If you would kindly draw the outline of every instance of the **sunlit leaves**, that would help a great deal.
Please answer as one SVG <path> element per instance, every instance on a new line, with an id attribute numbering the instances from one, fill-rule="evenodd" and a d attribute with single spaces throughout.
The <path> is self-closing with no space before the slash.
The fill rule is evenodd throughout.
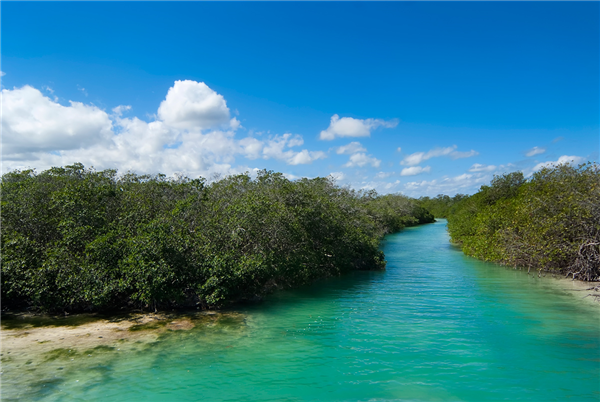
<path id="1" fill-rule="evenodd" d="M 207 185 L 203 179 L 127 174 L 119 176 L 115 170 L 98 171 L 76 164 L 36 174 L 32 171 L 12 172 L 2 176 L 2 300 L 4 306 L 33 306 L 56 310 L 93 310 L 113 308 L 160 308 L 185 305 L 216 307 L 235 301 L 260 297 L 273 289 L 298 285 L 356 269 L 381 269 L 386 264 L 378 243 L 382 236 L 405 226 L 433 221 L 431 214 L 412 200 L 400 195 L 379 196 L 373 192 L 360 192 L 336 186 L 329 178 L 302 179 L 292 182 L 279 173 L 261 170 L 255 179 L 246 174 L 231 176 Z"/>
<path id="2" fill-rule="evenodd" d="M 453 240 L 461 245 L 465 253 L 482 259 L 496 261 L 509 265 L 559 272 L 584 280 L 600 280 L 600 173 L 599 166 L 593 162 L 576 167 L 565 165 L 543 168 L 526 181 L 521 174 L 515 173 L 495 177 L 490 186 L 483 186 L 479 192 L 459 203 L 449 217 L 448 227 Z"/>

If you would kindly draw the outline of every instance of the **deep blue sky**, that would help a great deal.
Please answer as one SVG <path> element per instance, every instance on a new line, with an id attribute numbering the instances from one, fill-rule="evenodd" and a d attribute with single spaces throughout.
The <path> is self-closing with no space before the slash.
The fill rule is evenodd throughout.
<path id="1" fill-rule="evenodd" d="M 231 166 L 266 167 L 301 177 L 343 172 L 342 182 L 359 187 L 372 186 L 385 191 L 373 176 L 379 172 L 390 173 L 381 183 L 396 183 L 387 191 L 422 192 L 472 192 L 492 174 L 521 168 L 528 173 L 540 162 L 555 161 L 562 155 L 597 161 L 599 138 L 599 24 L 600 8 L 598 2 L 462 2 L 326 3 L 316 2 L 248 3 L 68 2 L 2 2 L 2 86 L 9 91 L 29 84 L 66 107 L 71 100 L 94 105 L 107 112 L 120 104 L 133 107 L 125 116 L 150 121 L 176 79 L 202 82 L 224 97 L 231 112 L 243 124 L 234 137 L 239 140 L 254 132 L 263 132 L 261 140 L 286 133 L 300 134 L 305 142 L 299 149 L 328 152 L 328 157 L 296 166 L 274 159 L 248 159 L 238 154 Z M 400 120 L 396 127 L 374 129 L 369 137 L 318 140 L 319 133 L 327 128 L 333 115 L 358 119 Z M 432 157 L 419 165 L 431 170 L 415 176 L 400 176 L 402 159 L 411 154 L 455 145 L 458 152 L 475 151 L 479 154 L 466 158 Z M 344 167 L 350 155 L 337 155 L 332 149 L 358 140 L 369 155 L 382 161 L 379 166 Z M 467 187 L 438 187 L 442 179 L 471 174 Z M 467 171 L 474 163 L 497 166 L 486 174 Z M 534 147 L 546 150 L 531 157 L 524 155 Z M 406 182 L 437 182 L 405 188 Z"/>

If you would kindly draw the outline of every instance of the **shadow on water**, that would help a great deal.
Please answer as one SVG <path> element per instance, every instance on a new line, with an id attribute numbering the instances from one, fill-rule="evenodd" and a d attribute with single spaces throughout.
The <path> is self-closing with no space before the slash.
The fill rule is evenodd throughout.
<path id="1" fill-rule="evenodd" d="M 125 312 L 87 313 L 63 315 L 54 315 L 42 313 L 18 312 L 2 312 L 0 318 L 0 324 L 2 329 L 9 330 L 15 330 L 48 327 L 75 327 L 104 320 L 114 323 L 135 320 L 139 318 L 141 312 L 131 311 Z"/>
<path id="2" fill-rule="evenodd" d="M 8 330 L 47 327 L 59 327 L 63 326 L 68 327 L 73 327 L 97 321 L 106 318 L 95 314 L 77 314 L 66 316 L 37 315 L 31 314 L 7 313 L 3 312 L 1 316 L 1 328 Z"/>

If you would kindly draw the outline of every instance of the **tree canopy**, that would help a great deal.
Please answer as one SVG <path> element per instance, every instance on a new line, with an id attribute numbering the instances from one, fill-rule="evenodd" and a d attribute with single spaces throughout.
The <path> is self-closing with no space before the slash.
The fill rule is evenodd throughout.
<path id="1" fill-rule="evenodd" d="M 576 279 L 591 281 L 600 280 L 600 167 L 592 162 L 575 167 L 565 164 L 543 168 L 526 180 L 520 171 L 495 177 L 489 186 L 482 186 L 479 192 L 461 201 L 452 209 L 448 219 L 448 227 L 452 240 L 461 246 L 466 254 L 485 260 L 494 261 L 509 265 L 561 273 Z"/>
<path id="2" fill-rule="evenodd" d="M 163 175 L 117 174 L 116 170 L 98 171 L 76 164 L 71 166 L 52 168 L 38 174 L 34 170 L 15 171 L 2 175 L 2 307 L 32 306 L 52 310 L 99 310 L 115 308 L 155 308 L 177 306 L 219 307 L 232 302 L 257 298 L 277 288 L 295 286 L 354 270 L 382 269 L 386 264 L 378 243 L 383 235 L 411 225 L 433 221 L 433 216 L 411 199 L 401 195 L 380 196 L 373 192 L 356 191 L 337 186 L 331 177 L 289 181 L 282 174 L 263 170 L 254 179 L 248 174 L 235 175 L 210 183 L 203 179 L 169 178 Z"/>

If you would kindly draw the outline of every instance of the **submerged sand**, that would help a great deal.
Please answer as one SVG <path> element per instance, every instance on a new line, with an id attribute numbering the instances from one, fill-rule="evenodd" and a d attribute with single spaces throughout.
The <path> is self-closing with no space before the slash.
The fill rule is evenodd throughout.
<path id="1" fill-rule="evenodd" d="M 531 273 L 533 279 L 540 277 L 545 283 L 554 288 L 565 292 L 580 300 L 582 303 L 596 307 L 600 307 L 600 282 L 587 282 L 566 278 L 562 275 L 558 275 Z"/>
<path id="2" fill-rule="evenodd" d="M 124 353 L 139 351 L 152 346 L 164 335 L 171 333 L 191 330 L 197 327 L 210 328 L 225 320 L 233 320 L 243 326 L 244 316 L 234 312 L 221 313 L 213 312 L 182 313 L 130 314 L 107 318 L 91 314 L 74 315 L 69 317 L 53 317 L 28 314 L 4 315 L 0 335 L 0 347 L 2 391 L 2 400 L 18 400 L 33 388 L 51 386 L 50 381 L 60 373 L 72 372 L 86 367 L 90 364 L 102 365 Z"/>
<path id="3" fill-rule="evenodd" d="M 41 390 L 56 387 L 66 376 L 85 372 L 87 376 L 101 375 L 102 367 L 108 367 L 113 359 L 126 359 L 132 353 L 143 353 L 150 348 L 156 348 L 163 337 L 200 336 L 214 333 L 215 337 L 202 337 L 203 344 L 221 338 L 219 331 L 226 327 L 236 331 L 244 331 L 246 319 L 245 315 L 235 312 L 199 312 L 182 313 L 140 313 L 106 317 L 90 314 L 56 317 L 26 314 L 2 316 L 2 329 L 0 333 L 1 382 L 2 400 L 20 400 L 30 395 L 40 395 Z M 599 282 L 591 283 L 556 277 L 540 278 L 543 284 L 570 294 L 584 304 L 600 308 Z M 47 395 L 54 395 L 58 391 L 52 391 Z M 539 280 L 536 275 L 531 280 Z"/>

